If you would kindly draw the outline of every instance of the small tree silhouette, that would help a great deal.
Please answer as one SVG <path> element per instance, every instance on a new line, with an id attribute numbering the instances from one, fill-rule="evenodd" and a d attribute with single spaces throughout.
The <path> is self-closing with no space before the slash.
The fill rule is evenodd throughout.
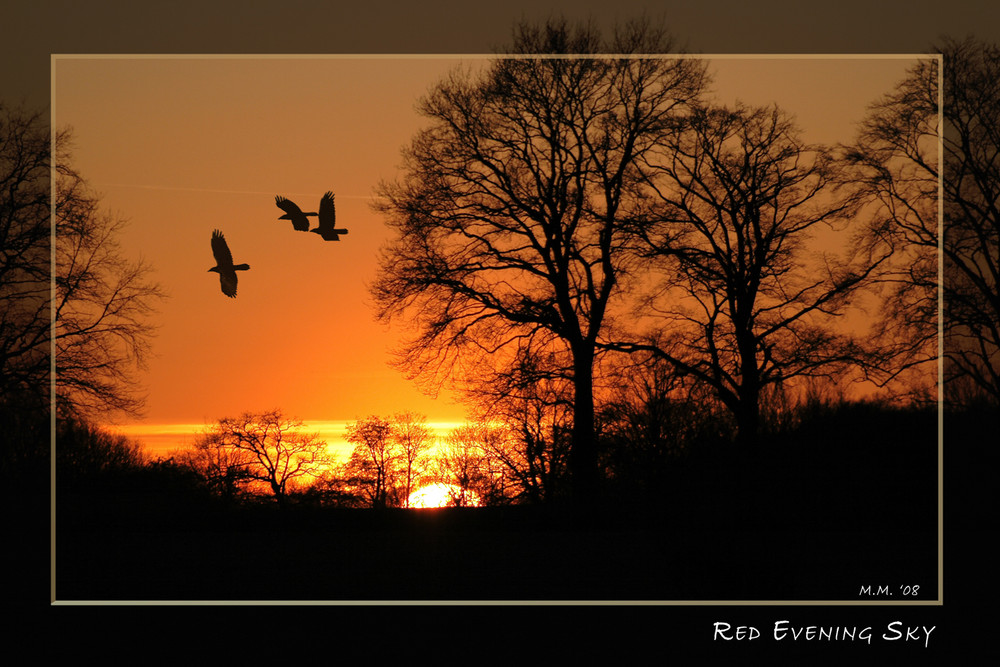
<path id="1" fill-rule="evenodd" d="M 399 449 L 393 439 L 393 426 L 390 420 L 376 416 L 370 416 L 348 424 L 345 439 L 355 445 L 350 459 L 344 469 L 344 474 L 349 484 L 361 487 L 372 508 L 383 508 L 398 502 L 397 494 L 395 489 L 400 473 L 401 458 Z"/>
<path id="2" fill-rule="evenodd" d="M 449 432 L 436 459 L 437 475 L 440 481 L 449 485 L 453 490 L 449 492 L 451 504 L 461 507 L 472 504 L 497 505 L 508 504 L 521 489 L 519 482 L 505 464 L 511 462 L 510 456 L 503 457 L 504 447 L 510 448 L 512 439 L 506 430 L 484 423 L 468 423 L 453 429 Z"/>
<path id="3" fill-rule="evenodd" d="M 320 474 L 330 461 L 326 451 L 326 442 L 318 439 L 318 435 L 306 433 L 301 430 L 304 425 L 302 421 L 285 417 L 279 409 L 260 413 L 244 413 L 238 417 L 227 417 L 219 420 L 196 443 L 195 448 L 200 454 L 191 461 L 219 492 L 233 494 L 239 488 L 256 482 L 265 485 L 282 507 L 286 502 L 289 482 Z"/>
<path id="4" fill-rule="evenodd" d="M 433 433 L 426 423 L 426 416 L 407 412 L 397 414 L 393 417 L 392 428 L 392 437 L 398 449 L 402 467 L 403 504 L 408 507 L 410 495 L 418 487 L 426 461 L 428 451 L 434 444 Z"/>

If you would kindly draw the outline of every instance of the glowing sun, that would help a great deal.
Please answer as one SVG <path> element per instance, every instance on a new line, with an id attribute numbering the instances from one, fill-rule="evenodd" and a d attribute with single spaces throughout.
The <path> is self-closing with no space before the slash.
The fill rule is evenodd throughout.
<path id="1" fill-rule="evenodd" d="M 409 498 L 409 508 L 431 508 L 455 506 L 456 500 L 462 497 L 463 493 L 462 488 L 456 485 L 439 482 L 427 485 L 413 492 Z M 463 505 L 468 506 L 479 506 L 480 502 L 478 497 L 473 491 L 465 490 Z"/>

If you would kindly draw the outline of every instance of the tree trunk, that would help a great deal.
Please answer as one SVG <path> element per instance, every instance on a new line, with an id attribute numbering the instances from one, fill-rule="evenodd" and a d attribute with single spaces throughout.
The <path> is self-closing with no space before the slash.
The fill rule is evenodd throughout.
<path id="1" fill-rule="evenodd" d="M 570 467 L 573 498 L 578 504 L 589 505 L 596 501 L 599 482 L 599 475 L 594 434 L 595 422 L 595 415 L 593 391 L 593 351 L 588 349 L 574 353 L 574 411 L 570 457 Z"/>
<path id="2" fill-rule="evenodd" d="M 285 504 L 285 492 L 283 486 L 275 481 L 271 481 L 270 484 L 276 501 L 279 508 L 284 508 Z"/>
<path id="3" fill-rule="evenodd" d="M 735 413 L 737 428 L 736 443 L 739 450 L 747 452 L 755 452 L 759 445 L 760 415 L 760 392 L 758 387 L 754 384 L 750 386 L 744 385 L 740 387 L 738 402 Z"/>
<path id="4" fill-rule="evenodd" d="M 760 413 L 760 395 L 761 391 L 760 374 L 757 359 L 757 339 L 753 331 L 752 317 L 745 312 L 738 315 L 735 322 L 737 329 L 737 347 L 740 359 L 740 380 L 737 389 L 737 402 L 735 413 L 737 425 L 736 443 L 741 451 L 751 452 L 756 451 L 758 444 Z M 751 299 L 746 299 L 745 303 L 752 303 Z"/>

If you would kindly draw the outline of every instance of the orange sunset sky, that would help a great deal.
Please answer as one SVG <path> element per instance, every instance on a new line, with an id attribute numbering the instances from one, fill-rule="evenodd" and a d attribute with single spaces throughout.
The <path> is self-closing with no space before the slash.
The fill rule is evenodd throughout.
<path id="1" fill-rule="evenodd" d="M 369 415 L 410 411 L 425 414 L 432 423 L 464 422 L 466 412 L 447 391 L 429 398 L 387 364 L 389 351 L 406 331 L 402 326 L 386 327 L 374 321 L 366 286 L 373 279 L 378 248 L 388 239 L 388 230 L 369 206 L 378 181 L 395 178 L 401 150 L 424 123 L 415 110 L 416 100 L 460 61 L 454 57 L 260 57 L 66 56 L 52 57 L 53 125 L 74 129 L 74 165 L 102 197 L 104 208 L 131 221 L 120 238 L 124 256 L 142 257 L 154 267 L 152 277 L 169 295 L 150 324 L 157 326 L 152 358 L 140 376 L 148 394 L 145 418 L 120 424 L 141 437 L 169 424 L 206 426 L 225 416 L 276 408 L 308 422 L 345 422 Z M 721 102 L 774 103 L 795 114 L 808 142 L 849 142 L 868 105 L 894 88 L 916 57 L 725 57 L 710 57 L 714 94 Z M 340 242 L 323 242 L 317 235 L 294 232 L 273 201 L 280 193 L 312 212 L 327 189 L 335 192 L 338 225 L 350 231 Z M 213 229 L 223 231 L 237 263 L 247 262 L 252 270 L 240 273 L 237 299 L 222 295 L 209 244 Z M 465 64 L 483 65 L 483 59 L 468 57 Z"/>

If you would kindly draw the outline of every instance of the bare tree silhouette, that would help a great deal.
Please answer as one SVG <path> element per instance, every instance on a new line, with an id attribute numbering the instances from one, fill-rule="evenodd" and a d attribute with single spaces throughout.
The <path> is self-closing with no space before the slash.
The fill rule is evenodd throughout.
<path id="1" fill-rule="evenodd" d="M 882 290 L 880 315 L 875 337 L 884 352 L 885 382 L 899 378 L 909 387 L 917 380 L 909 369 L 938 359 L 938 261 L 939 113 L 938 103 L 939 73 L 936 60 L 919 61 L 896 89 L 871 105 L 854 144 L 846 149 L 846 159 L 856 166 L 856 178 L 872 203 L 865 209 L 868 227 L 862 239 L 868 253 L 892 254 L 874 278 Z"/>
<path id="2" fill-rule="evenodd" d="M 883 327 L 899 341 L 901 365 L 937 358 L 938 248 L 943 252 L 943 296 L 946 380 L 951 401 L 958 398 L 960 384 L 969 383 L 995 404 L 1000 401 L 1000 299 L 997 295 L 1000 248 L 1000 160 L 1000 48 L 970 38 L 960 41 L 945 39 L 938 50 L 943 54 L 944 72 L 939 74 L 936 60 L 926 59 L 914 66 L 893 92 L 872 106 L 850 156 L 862 169 L 863 183 L 882 206 L 870 233 L 872 245 L 890 249 L 896 256 Z M 943 187 L 944 237 L 940 236 L 937 222 L 939 177 Z M 943 120 L 943 173 L 938 168 L 938 122 Z M 939 109 L 939 92 L 943 94 L 943 108 Z"/>
<path id="3" fill-rule="evenodd" d="M 532 504 L 544 503 L 555 498 L 558 487 L 557 480 L 562 481 L 565 476 L 565 453 L 568 447 L 552 443 L 549 439 L 553 434 L 540 422 L 516 424 L 505 420 L 490 419 L 471 422 L 450 431 L 436 460 L 439 479 L 462 490 L 471 490 L 483 505 Z M 452 496 L 458 504 L 468 498 L 459 491 Z M 541 416 L 538 412 L 522 416 L 523 421 Z M 532 411 L 538 405 L 525 402 L 522 407 Z M 566 439 L 567 428 L 561 437 L 557 432 L 553 437 Z"/>
<path id="4" fill-rule="evenodd" d="M 495 461 L 486 448 L 484 436 L 488 437 L 484 426 L 467 424 L 450 431 L 444 441 L 443 445 L 435 459 L 438 479 L 449 487 L 448 493 L 450 504 L 457 507 L 464 507 L 476 504 L 477 501 L 495 503 L 503 497 L 503 486 L 496 483 L 503 479 L 501 469 L 491 468 L 490 463 Z M 497 487 L 499 492 L 484 498 L 480 492 L 484 491 L 488 494 Z"/>
<path id="5" fill-rule="evenodd" d="M 317 216 L 317 212 L 311 212 L 305 213 L 293 202 L 279 195 L 275 199 L 276 205 L 286 213 L 278 218 L 280 220 L 291 220 L 294 230 L 299 231 L 309 231 L 309 225 L 308 216 Z"/>
<path id="6" fill-rule="evenodd" d="M 224 446 L 218 434 L 209 432 L 200 434 L 192 446 L 177 453 L 176 457 L 180 464 L 195 472 L 203 481 L 211 493 L 230 501 L 239 499 L 250 493 L 249 487 L 252 481 L 249 468 L 252 464 L 253 454 L 247 450 Z"/>
<path id="7" fill-rule="evenodd" d="M 420 110 L 433 124 L 415 138 L 405 155 L 403 181 L 381 185 L 378 209 L 398 235 L 383 253 L 372 292 L 383 321 L 412 312 L 417 333 L 400 354 L 400 366 L 410 375 L 436 383 L 460 378 L 464 371 L 458 361 L 477 351 L 543 350 L 550 361 L 572 378 L 574 392 L 572 454 L 574 483 L 581 499 L 595 496 L 598 476 L 594 439 L 594 366 L 598 339 L 629 266 L 622 228 L 634 208 L 638 163 L 705 84 L 704 64 L 692 59 L 509 58 L 496 60 L 481 77 L 457 70 L 421 101 Z M 629 24 L 603 42 L 593 25 L 571 29 L 564 21 L 551 21 L 542 27 L 518 26 L 512 51 L 519 54 L 666 53 L 673 47 L 664 33 L 642 22 Z"/>
<path id="8" fill-rule="evenodd" d="M 334 197 L 333 193 L 328 190 L 321 199 L 318 217 L 318 226 L 310 231 L 319 234 L 325 241 L 338 241 L 340 236 L 348 233 L 348 229 L 336 228 L 336 217 Z"/>
<path id="9" fill-rule="evenodd" d="M 946 40 L 941 50 L 944 56 L 944 183 L 945 232 L 942 246 L 945 254 L 944 281 L 945 327 L 948 380 L 969 379 L 995 407 L 1000 404 L 1000 293 L 997 286 L 1000 269 L 1000 46 L 967 39 L 961 42 Z"/>
<path id="10" fill-rule="evenodd" d="M 532 503 L 549 502 L 567 493 L 574 414 L 574 392 L 571 374 L 536 351 L 521 349 L 513 359 L 498 354 L 490 355 L 493 359 L 478 358 L 477 373 L 473 377 L 474 389 L 467 389 L 472 400 L 473 414 L 480 425 L 493 424 L 502 427 L 502 437 L 495 431 L 481 431 L 492 455 L 508 472 L 517 497 Z M 502 369 L 491 364 L 504 364 Z"/>
<path id="11" fill-rule="evenodd" d="M 58 421 L 57 429 L 58 448 L 56 452 L 56 466 L 62 480 L 70 477 L 81 478 L 92 477 L 103 472 L 127 468 L 137 468 L 147 463 L 149 459 L 142 444 L 123 435 L 111 433 L 84 420 L 70 417 Z"/>
<path id="12" fill-rule="evenodd" d="M 122 256 L 116 237 L 127 222 L 100 210 L 100 199 L 71 165 L 71 132 L 63 129 L 55 134 L 55 156 L 51 155 L 52 142 L 42 114 L 0 104 L 0 288 L 0 404 L 18 410 L 47 411 L 50 388 L 51 353 L 55 350 L 57 406 L 62 416 L 119 411 L 137 415 L 144 401 L 134 372 L 143 365 L 154 330 L 147 320 L 155 301 L 165 295 L 158 285 L 148 279 L 151 269 L 144 261 L 131 261 Z M 51 244 L 51 221 L 55 221 L 55 244 Z"/>
<path id="13" fill-rule="evenodd" d="M 221 291 L 228 297 L 235 298 L 237 294 L 237 276 L 236 271 L 245 271 L 250 269 L 249 265 L 245 263 L 234 265 L 231 252 L 222 233 L 218 230 L 214 230 L 211 241 L 212 251 L 217 265 L 207 271 L 219 273 Z"/>
<path id="14" fill-rule="evenodd" d="M 329 462 L 326 450 L 326 442 L 319 440 L 317 435 L 303 432 L 303 421 L 286 417 L 279 409 L 258 413 L 244 413 L 237 417 L 227 417 L 220 420 L 206 431 L 196 444 L 196 449 L 203 452 L 190 460 L 217 489 L 230 492 L 240 484 L 254 482 L 264 484 L 281 506 L 286 502 L 290 482 L 318 476 Z"/>
<path id="15" fill-rule="evenodd" d="M 845 168 L 823 147 L 803 145 L 790 118 L 778 108 L 704 108 L 694 111 L 687 126 L 677 128 L 647 160 L 648 184 L 657 204 L 635 228 L 640 244 L 663 280 L 653 283 L 642 312 L 661 321 L 647 343 L 611 344 L 614 349 L 648 353 L 712 388 L 736 419 L 738 441 L 751 446 L 757 442 L 762 391 L 798 377 L 834 376 L 868 359 L 860 343 L 846 332 L 839 332 L 835 322 L 884 256 L 867 261 L 841 262 L 831 251 L 809 258 L 823 249 L 807 241 L 822 226 L 846 225 L 858 207 L 858 197 L 850 190 L 839 191 Z"/>
<path id="16" fill-rule="evenodd" d="M 429 451 L 434 444 L 434 435 L 426 423 L 426 416 L 405 412 L 394 415 L 392 422 L 392 437 L 400 453 L 402 472 L 402 496 L 404 506 L 409 507 L 409 498 L 419 485 L 425 467 Z"/>
<path id="17" fill-rule="evenodd" d="M 399 500 L 396 488 L 400 472 L 401 453 L 392 437 L 393 430 L 392 423 L 387 419 L 375 416 L 370 416 L 348 424 L 345 439 L 355 445 L 349 461 L 344 467 L 344 472 L 350 485 L 359 486 L 372 508 L 383 508 L 396 504 Z"/>
<path id="18" fill-rule="evenodd" d="M 52 164 L 49 133 L 42 113 L 0 104 L 0 209 L 0 382 L 0 404 L 42 409 L 47 403 L 49 379 L 51 330 L 50 309 L 51 230 L 50 225 L 50 176 Z M 61 132 L 56 138 L 57 144 L 65 148 L 66 134 Z"/>

